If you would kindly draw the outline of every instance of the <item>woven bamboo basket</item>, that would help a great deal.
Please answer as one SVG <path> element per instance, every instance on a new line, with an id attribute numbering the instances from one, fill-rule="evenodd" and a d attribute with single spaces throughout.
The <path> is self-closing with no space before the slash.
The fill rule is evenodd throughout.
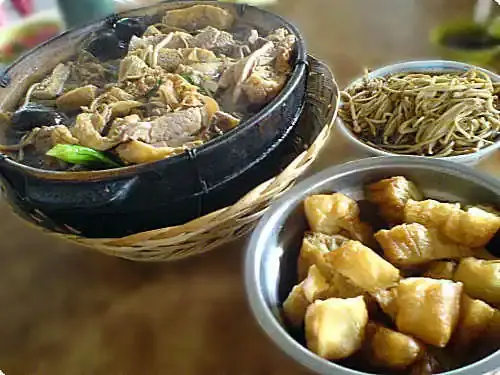
<path id="1" fill-rule="evenodd" d="M 309 55 L 309 73 L 304 112 L 300 121 L 309 126 L 316 126 L 322 129 L 312 144 L 295 158 L 280 174 L 254 188 L 233 205 L 223 208 L 179 226 L 163 228 L 135 234 L 120 238 L 86 238 L 75 234 L 67 233 L 63 234 L 50 231 L 38 224 L 50 219 L 40 212 L 32 214 L 28 217 L 20 215 L 28 223 L 52 235 L 83 245 L 110 255 L 135 261 L 144 261 L 155 262 L 176 260 L 197 254 L 207 252 L 221 245 L 239 238 L 250 232 L 272 202 L 292 187 L 299 178 L 312 164 L 326 143 L 333 128 L 339 105 L 339 90 L 332 73 L 328 67 L 313 57 Z M 63 229 L 59 228 L 59 232 L 71 232 L 70 228 L 63 225 Z"/>

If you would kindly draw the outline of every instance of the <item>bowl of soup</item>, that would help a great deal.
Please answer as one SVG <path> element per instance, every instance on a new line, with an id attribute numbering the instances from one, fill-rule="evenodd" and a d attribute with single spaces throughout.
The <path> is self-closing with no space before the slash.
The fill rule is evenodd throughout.
<path id="1" fill-rule="evenodd" d="M 39 211 L 88 236 L 103 237 L 121 236 L 157 227 L 181 224 L 199 216 L 203 211 L 201 197 L 250 170 L 279 146 L 296 125 L 303 106 L 307 75 L 305 46 L 297 29 L 279 16 L 257 8 L 238 4 L 188 1 L 170 2 L 119 14 L 65 33 L 41 46 L 14 63 L 4 74 L 0 91 L 0 107 L 2 118 L 0 174 L 8 197 L 25 211 Z M 107 218 L 112 227 L 106 229 L 90 224 L 95 217 Z"/>

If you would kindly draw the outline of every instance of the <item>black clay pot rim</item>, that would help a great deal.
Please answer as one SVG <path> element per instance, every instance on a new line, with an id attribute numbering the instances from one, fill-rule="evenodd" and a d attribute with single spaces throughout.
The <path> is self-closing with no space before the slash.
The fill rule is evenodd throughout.
<path id="1" fill-rule="evenodd" d="M 296 60 L 291 74 L 285 85 L 277 96 L 260 110 L 236 128 L 192 150 L 195 156 L 203 157 L 203 152 L 207 152 L 221 144 L 229 142 L 235 137 L 244 133 L 254 126 L 258 126 L 259 122 L 270 113 L 278 109 L 298 85 L 303 74 L 308 74 L 307 67 L 308 63 L 304 40 L 300 32 L 294 25 L 275 13 L 253 6 L 245 4 L 237 4 L 213 1 L 178 0 L 174 2 L 166 0 L 153 5 L 129 10 L 114 14 L 120 18 L 140 12 L 145 12 L 149 9 L 158 8 L 160 4 L 178 4 L 182 6 L 189 4 L 215 4 L 225 7 L 239 8 L 243 11 L 247 8 L 251 8 L 281 21 L 284 27 L 293 33 L 297 37 L 296 50 Z M 4 163 L 7 168 L 18 169 L 42 179 L 52 180 L 89 181 L 123 178 L 139 173 L 148 171 L 175 163 L 183 159 L 191 157 L 187 152 L 158 161 L 99 171 L 70 172 L 64 171 L 53 171 L 36 168 L 19 163 L 9 157 L 5 154 L 0 152 L 0 164 Z M 8 79 L 10 71 L 23 60 L 28 58 L 34 52 L 46 47 L 53 42 L 76 32 L 83 32 L 88 29 L 95 31 L 96 26 L 105 27 L 109 17 L 75 28 L 70 29 L 50 39 L 17 58 L 4 72 L 2 76 Z"/>

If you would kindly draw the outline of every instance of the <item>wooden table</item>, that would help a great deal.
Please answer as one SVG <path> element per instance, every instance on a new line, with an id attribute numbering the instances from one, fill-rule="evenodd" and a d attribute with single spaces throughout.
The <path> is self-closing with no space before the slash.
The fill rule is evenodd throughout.
<path id="1" fill-rule="evenodd" d="M 0 233 L 0 368 L 8 375 L 218 375 L 296 375 L 308 373 L 274 347 L 255 324 L 247 306 L 242 279 L 242 260 L 244 240 L 208 254 L 172 264 L 137 264 L 109 257 L 54 239 L 26 226 L 13 216 L 4 204 L 0 204 L 1 216 Z M 437 57 L 427 39 L 430 28 L 448 19 L 472 14 L 473 0 L 281 0 L 273 9 L 295 22 L 305 35 L 311 52 L 331 65 L 341 85 L 345 84 L 366 66 L 370 67 L 410 58 Z M 313 169 L 317 170 L 355 157 L 335 133 Z M 480 167 L 494 173 L 499 157 L 495 155 Z"/>

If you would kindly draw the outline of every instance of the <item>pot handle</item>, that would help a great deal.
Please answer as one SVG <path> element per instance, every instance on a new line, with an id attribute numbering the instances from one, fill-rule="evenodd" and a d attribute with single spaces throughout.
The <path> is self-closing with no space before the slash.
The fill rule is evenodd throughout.
<path id="1" fill-rule="evenodd" d="M 72 210 L 82 208 L 95 208 L 112 205 L 119 206 L 132 192 L 138 180 L 138 176 L 111 181 L 79 181 L 78 183 L 70 181 L 42 179 L 21 171 L 5 163 L 0 158 L 0 175 L 4 188 L 15 194 L 20 199 L 24 202 L 43 211 L 61 211 Z"/>
<path id="2" fill-rule="evenodd" d="M 112 205 L 119 206 L 129 195 L 137 180 L 137 176 L 127 179 L 107 182 L 99 181 L 79 182 L 78 184 L 64 181 L 56 181 L 32 180 L 26 179 L 25 190 L 26 199 L 32 204 L 49 211 L 72 210 L 82 208 L 95 208 Z"/>

